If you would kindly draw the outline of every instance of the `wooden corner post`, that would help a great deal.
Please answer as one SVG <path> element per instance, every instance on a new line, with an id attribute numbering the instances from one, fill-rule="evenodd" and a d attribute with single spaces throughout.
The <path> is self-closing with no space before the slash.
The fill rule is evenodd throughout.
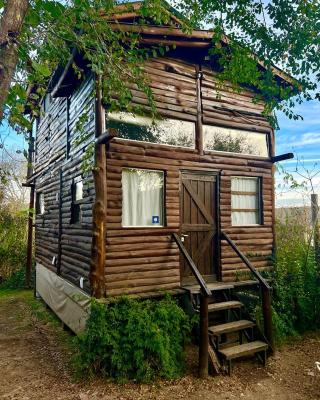
<path id="1" fill-rule="evenodd" d="M 318 198 L 318 194 L 313 193 L 312 195 L 311 193 L 311 209 L 312 223 L 313 235 L 314 245 L 315 255 L 315 259 L 317 263 L 320 263 L 320 243 L 319 222 L 319 209 Z"/>
<path id="2" fill-rule="evenodd" d="M 92 225 L 93 223 L 92 242 L 92 252 L 90 274 L 90 279 L 91 295 L 96 298 L 104 297 L 105 293 L 105 258 L 106 252 L 105 248 L 106 244 L 106 203 L 107 199 L 106 176 L 106 163 L 105 144 L 96 142 L 94 156 L 94 163 L 93 172 L 95 191 L 95 200 L 93 208 Z M 95 76 L 95 131 L 96 141 L 103 135 L 104 128 L 103 125 L 104 120 L 102 102 L 102 83 L 101 76 Z"/>
<path id="3" fill-rule="evenodd" d="M 33 234 L 34 212 L 35 185 L 33 183 L 29 185 L 30 189 L 29 205 L 28 218 L 28 225 L 27 248 L 26 271 L 25 276 L 25 287 L 30 289 L 31 285 L 31 281 L 33 258 Z M 28 157 L 27 180 L 32 176 L 33 172 L 33 161 L 34 143 L 34 139 L 32 135 L 32 128 L 29 132 Z"/>
<path id="4" fill-rule="evenodd" d="M 200 327 L 199 350 L 199 378 L 206 378 L 208 375 L 208 366 L 209 358 L 208 354 L 209 344 L 208 321 L 208 298 L 205 294 L 201 294 L 200 299 Z"/>

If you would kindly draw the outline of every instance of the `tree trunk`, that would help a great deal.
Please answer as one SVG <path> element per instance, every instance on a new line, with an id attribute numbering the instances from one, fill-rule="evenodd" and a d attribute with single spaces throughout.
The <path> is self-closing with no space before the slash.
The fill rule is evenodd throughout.
<path id="1" fill-rule="evenodd" d="M 25 16 L 28 8 L 28 0 L 7 0 L 4 10 L 2 18 L 0 22 L 0 122 L 2 119 L 4 106 L 16 66 L 18 59 L 18 38 L 20 34 Z"/>

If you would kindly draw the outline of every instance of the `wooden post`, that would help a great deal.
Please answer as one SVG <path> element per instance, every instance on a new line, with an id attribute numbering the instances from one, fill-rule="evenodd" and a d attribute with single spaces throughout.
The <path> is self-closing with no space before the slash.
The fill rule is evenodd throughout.
<path id="1" fill-rule="evenodd" d="M 105 144 L 102 143 L 95 146 L 95 156 L 93 172 L 95 191 L 95 202 L 93 208 L 93 221 L 92 244 L 92 255 L 90 273 L 91 296 L 98 298 L 104 297 L 105 293 L 105 272 L 106 220 L 106 204 L 107 200 L 106 193 L 106 163 Z M 103 131 L 103 112 L 102 101 L 101 76 L 96 76 L 95 83 L 96 88 L 95 103 L 95 112 L 96 138 L 102 137 Z"/>
<path id="2" fill-rule="evenodd" d="M 33 224 L 34 206 L 35 188 L 34 184 L 31 184 L 30 187 L 29 211 L 28 214 L 28 225 L 27 258 L 26 263 L 25 286 L 28 288 L 32 287 L 31 286 L 31 276 L 32 272 L 33 254 Z"/>
<path id="3" fill-rule="evenodd" d="M 199 353 L 199 378 L 206 378 L 208 375 L 208 348 L 209 344 L 208 321 L 208 297 L 201 294 L 200 299 L 200 330 Z"/>
<path id="4" fill-rule="evenodd" d="M 57 268 L 57 275 L 61 275 L 61 267 L 62 247 L 62 196 L 63 180 L 62 182 L 63 177 L 62 168 L 60 168 L 59 173 L 59 209 L 58 224 L 59 222 L 58 229 L 58 247 Z"/>
<path id="5" fill-rule="evenodd" d="M 268 288 L 264 286 L 261 287 L 262 295 L 262 307 L 264 323 L 264 332 L 265 336 L 269 343 L 271 348 L 271 352 L 273 353 L 275 348 L 274 343 L 274 336 L 273 329 L 272 316 L 271 295 L 271 290 Z"/>
<path id="6" fill-rule="evenodd" d="M 318 221 L 319 217 L 319 209 L 318 198 L 318 194 L 311 194 L 311 214 L 312 218 L 313 238 L 314 242 L 315 258 L 317 263 L 320 263 L 320 244 L 319 229 L 319 225 Z"/>
<path id="7" fill-rule="evenodd" d="M 31 279 L 33 259 L 33 231 L 34 209 L 35 186 L 34 183 L 29 185 L 30 189 L 29 206 L 28 216 L 27 243 L 27 256 L 26 265 L 25 282 L 25 286 L 30 289 L 31 285 Z M 34 143 L 34 139 L 32 135 L 32 128 L 29 132 L 28 155 L 27 178 L 27 180 L 32 176 L 33 172 L 33 161 Z"/>
<path id="8" fill-rule="evenodd" d="M 196 81 L 197 103 L 197 112 L 196 133 L 196 147 L 199 153 L 199 155 L 203 155 L 203 134 L 202 113 L 202 105 L 201 86 L 202 72 L 200 68 L 200 66 L 196 66 Z"/>

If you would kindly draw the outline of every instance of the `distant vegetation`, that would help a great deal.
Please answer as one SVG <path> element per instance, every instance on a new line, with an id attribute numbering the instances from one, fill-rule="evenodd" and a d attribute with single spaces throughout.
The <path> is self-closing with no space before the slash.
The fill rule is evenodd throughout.
<path id="1" fill-rule="evenodd" d="M 19 288 L 24 286 L 24 275 L 26 260 L 27 245 L 28 195 L 28 189 L 21 184 L 25 181 L 27 164 L 25 158 L 20 154 L 14 152 L 10 152 L 6 149 L 2 148 L 0 151 L 0 244 L 0 288 Z"/>
<path id="2" fill-rule="evenodd" d="M 298 214 L 290 213 L 287 218 L 283 217 L 277 221 L 276 229 L 277 235 L 277 257 L 274 270 L 272 274 L 274 292 L 273 297 L 274 319 L 274 323 L 278 342 L 283 341 L 286 337 L 305 332 L 311 330 L 320 329 L 320 265 L 316 262 L 315 251 L 312 240 L 313 234 L 313 229 L 310 223 L 310 214 L 307 209 L 308 214 L 304 219 L 299 212 Z"/>
<path id="3" fill-rule="evenodd" d="M 27 246 L 27 211 L 17 211 L 13 212 L 6 208 L 0 208 L 0 288 L 19 288 L 24 286 L 24 273 L 26 260 Z"/>

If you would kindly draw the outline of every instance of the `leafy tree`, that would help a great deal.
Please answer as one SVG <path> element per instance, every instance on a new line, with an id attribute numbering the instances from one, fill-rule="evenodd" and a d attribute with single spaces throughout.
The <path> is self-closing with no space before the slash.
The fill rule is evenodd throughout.
<path id="1" fill-rule="evenodd" d="M 134 7 L 132 3 L 109 0 L 30 0 L 26 13 L 26 1 L 0 0 L 0 7 L 4 5 L 0 27 L 0 66 L 4 72 L 7 63 L 6 52 L 13 51 L 18 55 L 11 62 L 11 71 L 15 65 L 15 72 L 9 89 L 8 83 L 12 73 L 7 74 L 6 83 L 1 79 L 0 109 L 13 125 L 28 128 L 30 123 L 22 114 L 26 106 L 31 107 L 33 116 L 39 113 L 35 105 L 44 94 L 48 79 L 58 63 L 65 63 L 73 48 L 84 54 L 93 71 L 108 77 L 108 86 L 104 91 L 105 100 L 113 107 L 129 107 L 131 94 L 124 84 L 126 80 L 136 84 L 146 92 L 152 105 L 152 94 L 142 74 L 142 63 L 148 57 L 166 53 L 168 48 L 161 46 L 145 49 L 139 45 L 139 34 L 113 30 L 110 22 L 116 5 L 121 4 L 126 12 Z M 320 97 L 316 89 L 320 77 L 319 40 L 320 5 L 318 0 L 274 0 L 263 2 L 259 0 L 174 0 L 173 4 L 181 12 L 184 30 L 189 31 L 192 27 L 204 26 L 213 28 L 213 46 L 211 52 L 212 58 L 221 72 L 220 79 L 228 79 L 237 87 L 241 85 L 258 87 L 262 96 L 267 100 L 266 111 L 268 115 L 275 106 L 283 110 L 291 118 L 299 118 L 293 111 L 294 103 Z M 140 17 L 136 23 L 171 24 L 169 14 L 163 10 L 163 0 L 142 0 L 142 7 L 137 11 Z M 281 86 L 274 76 L 272 62 L 299 79 L 299 84 L 293 80 L 291 85 L 302 90 L 296 98 L 290 98 L 292 88 Z M 20 22 L 13 29 L 9 26 L 9 16 L 13 9 Z M 111 100 L 111 92 L 117 92 L 117 100 Z M 80 76 L 82 71 L 77 68 L 77 72 Z M 35 90 L 30 93 L 31 84 Z"/>

